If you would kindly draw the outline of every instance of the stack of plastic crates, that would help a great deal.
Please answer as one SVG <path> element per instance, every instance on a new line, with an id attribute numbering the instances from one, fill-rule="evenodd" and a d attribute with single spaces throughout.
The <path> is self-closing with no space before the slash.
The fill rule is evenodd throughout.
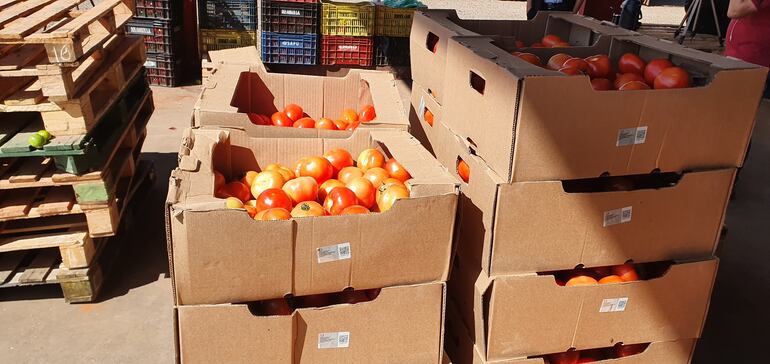
<path id="1" fill-rule="evenodd" d="M 182 0 L 136 0 L 136 16 L 126 25 L 126 32 L 130 34 L 143 35 L 147 53 L 147 59 L 145 65 L 147 78 L 150 84 L 171 87 L 177 86 L 180 82 L 182 60 L 174 46 L 180 42 L 182 14 Z"/>
<path id="2" fill-rule="evenodd" d="M 262 0 L 261 5 L 262 18 L 261 23 L 261 54 L 263 62 L 275 64 L 318 65 L 319 22 L 320 16 L 320 3 L 316 0 L 286 0 L 280 1 Z"/>
<path id="3" fill-rule="evenodd" d="M 375 64 L 378 66 L 410 66 L 409 48 L 409 39 L 413 17 L 416 8 L 395 8 L 377 4 L 376 9 L 375 34 Z"/>
<path id="4" fill-rule="evenodd" d="M 258 19 L 257 0 L 198 0 L 200 52 L 203 58 L 207 58 L 208 51 L 251 46 L 258 46 Z"/>
<path id="5" fill-rule="evenodd" d="M 368 67 L 372 65 L 374 56 L 375 13 L 375 5 L 371 2 L 349 3 L 345 2 L 323 1 L 322 6 L 321 31 L 322 37 L 321 44 L 321 65 L 344 65 Z"/>

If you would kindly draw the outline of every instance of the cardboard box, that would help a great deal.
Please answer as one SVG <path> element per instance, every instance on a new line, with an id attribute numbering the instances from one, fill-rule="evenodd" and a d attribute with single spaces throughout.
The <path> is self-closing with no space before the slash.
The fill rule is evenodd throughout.
<path id="1" fill-rule="evenodd" d="M 455 164 L 459 157 L 470 166 L 471 175 L 469 183 L 460 183 L 461 194 L 458 209 L 458 254 L 479 263 L 489 275 L 511 274 L 570 269 L 579 265 L 596 266 L 621 264 L 627 261 L 646 262 L 674 259 L 699 259 L 713 255 L 718 242 L 735 172 L 735 168 L 687 172 L 679 175 L 671 174 L 648 175 L 648 179 L 666 186 L 658 189 L 643 188 L 612 192 L 618 187 L 628 188 L 633 186 L 604 186 L 602 181 L 589 181 L 588 186 L 598 188 L 592 192 L 585 192 L 583 181 L 507 182 L 486 166 L 484 159 L 472 154 L 461 138 L 455 135 L 442 123 L 444 110 L 416 84 L 411 101 L 419 109 L 428 108 L 435 114 L 433 127 L 424 122 L 423 112 L 412 110 L 412 131 L 425 133 L 426 146 L 451 173 L 457 175 Z"/>
<path id="2" fill-rule="evenodd" d="M 256 138 L 252 130 L 222 129 L 211 128 L 186 130 L 178 168 L 172 174 L 167 202 L 168 247 L 177 305 L 243 302 L 281 297 L 291 293 L 298 296 L 340 291 L 346 288 L 366 289 L 408 284 L 446 281 L 450 262 L 458 191 L 457 182 L 417 141 L 404 131 L 381 129 L 357 129 L 349 138 Z M 411 189 L 411 198 L 397 201 L 388 213 L 300 218 L 285 221 L 254 221 L 244 211 L 225 208 L 223 200 L 214 198 L 214 169 L 228 176 L 235 176 L 271 163 L 289 165 L 301 157 L 317 155 L 335 147 L 343 147 L 355 155 L 365 148 L 376 148 L 399 161 L 414 177 L 406 183 Z M 319 259 L 319 249 L 335 247 L 349 243 L 349 254 L 337 260 Z"/>
<path id="3" fill-rule="evenodd" d="M 768 69 L 735 59 L 698 51 L 646 36 L 616 36 L 602 52 L 609 55 L 614 65 L 622 54 L 629 52 L 638 54 L 644 59 L 667 58 L 687 69 L 695 78 L 697 88 L 624 92 L 594 91 L 587 76 L 570 76 L 530 64 L 511 54 L 504 38 L 476 37 L 455 37 L 449 40 L 445 83 L 453 87 L 446 88 L 443 106 L 444 122 L 455 134 L 460 135 L 486 163 L 506 181 L 538 181 L 597 177 L 604 174 L 625 175 L 741 166 L 750 137 Z M 579 57 L 586 57 L 596 53 L 596 47 L 590 49 L 531 49 L 544 60 L 556 53 L 566 52 Z"/>
<path id="4" fill-rule="evenodd" d="M 397 89 L 393 75 L 387 72 L 362 70 L 351 70 L 345 77 L 334 77 L 275 73 L 267 71 L 253 47 L 209 52 L 216 68 L 204 86 L 194 108 L 193 126 L 222 126 L 247 127 L 252 125 L 247 113 L 271 115 L 290 103 L 298 103 L 308 115 L 317 121 L 320 117 L 338 118 L 344 109 L 352 108 L 358 111 L 365 105 L 374 105 L 377 117 L 370 122 L 360 124 L 366 128 L 391 128 L 408 130 L 407 114 Z M 335 131 L 311 129 L 281 128 L 270 126 L 260 126 L 255 130 L 262 130 L 265 135 L 275 135 L 279 133 L 283 137 L 328 137 L 341 135 L 350 135 L 350 131 Z"/>
<path id="5" fill-rule="evenodd" d="M 450 283 L 450 297 L 457 305 L 465 326 L 471 328 L 472 339 L 480 349 L 487 361 L 492 361 L 563 352 L 573 348 L 579 350 L 612 346 L 617 342 L 640 343 L 698 338 L 701 334 L 709 303 L 718 263 L 717 259 L 692 262 L 678 262 L 670 266 L 663 276 L 644 281 L 586 286 L 558 286 L 553 275 L 512 275 L 489 278 L 484 274 L 477 274 L 475 283 L 462 282 L 481 269 L 458 256 Z"/>
<path id="6" fill-rule="evenodd" d="M 637 35 L 638 33 L 621 28 L 613 24 L 566 12 L 539 12 L 533 20 L 483 20 L 459 18 L 455 10 L 441 10 L 428 10 L 415 13 L 411 32 L 410 49 L 413 81 L 423 85 L 441 104 L 446 99 L 445 92 L 445 69 L 447 61 L 447 43 L 450 38 L 456 36 L 468 36 L 491 35 L 509 36 L 524 42 L 528 46 L 541 40 L 547 34 L 557 35 L 577 48 L 590 47 L 608 43 L 612 35 Z"/>
<path id="7" fill-rule="evenodd" d="M 343 304 L 320 308 L 297 309 L 289 316 L 254 316 L 246 304 L 179 306 L 174 309 L 177 322 L 177 358 L 182 363 L 344 363 L 441 363 L 443 351 L 445 283 L 384 288 L 374 300 L 355 304 Z M 348 340 L 328 340 L 341 332 Z"/>

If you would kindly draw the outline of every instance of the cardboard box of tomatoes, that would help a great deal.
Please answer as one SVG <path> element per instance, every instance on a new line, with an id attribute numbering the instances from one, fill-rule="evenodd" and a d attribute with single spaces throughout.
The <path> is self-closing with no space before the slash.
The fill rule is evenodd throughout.
<path id="1" fill-rule="evenodd" d="M 168 246 L 177 305 L 243 302 L 283 297 L 289 294 L 299 296 L 341 291 L 347 288 L 359 290 L 407 284 L 447 281 L 451 255 L 458 190 L 457 181 L 406 131 L 361 128 L 348 135 L 331 138 L 260 138 L 255 126 L 248 130 L 211 128 L 191 129 L 185 132 L 178 168 L 172 174 L 167 202 Z"/>
<path id="2" fill-rule="evenodd" d="M 530 49 L 522 54 L 510 39 L 498 37 L 455 37 L 449 40 L 445 82 L 453 86 L 444 92 L 443 122 L 456 134 L 461 136 L 488 165 L 506 181 L 535 181 L 588 178 L 604 175 L 625 175 L 742 166 L 768 70 L 763 67 L 640 35 L 636 36 L 614 36 L 609 44 L 597 55 L 597 47 L 585 48 L 578 47 Z M 623 81 L 619 91 L 608 88 L 611 78 Z M 561 72 L 547 68 L 546 62 L 558 55 L 554 68 L 561 67 Z M 597 85 L 591 82 L 604 80 L 605 85 Z"/>
<path id="3" fill-rule="evenodd" d="M 350 135 L 350 131 L 360 126 L 367 128 L 390 128 L 408 130 L 407 114 L 395 84 L 395 78 L 388 72 L 361 70 L 350 70 L 347 75 L 340 77 L 280 73 L 268 71 L 258 56 L 254 55 L 253 47 L 248 47 L 211 52 L 212 61 L 216 61 L 216 70 L 204 86 L 193 111 L 193 126 L 220 126 L 243 127 L 258 125 L 254 130 L 263 136 L 276 137 L 334 137 L 338 135 Z M 298 114 L 292 115 L 287 108 L 292 105 L 301 107 Z M 354 121 L 348 118 L 349 109 L 356 113 Z"/>
<path id="4" fill-rule="evenodd" d="M 515 37 L 520 48 L 525 49 L 549 46 L 568 47 L 588 47 L 608 43 L 612 35 L 636 35 L 636 33 L 605 22 L 567 12 L 539 12 L 533 20 L 493 20 L 461 19 L 455 10 L 447 9 L 438 9 L 415 12 L 410 39 L 410 49 L 413 81 L 422 85 L 441 103 L 447 100 L 445 94 L 451 88 L 445 80 L 444 73 L 447 61 L 450 56 L 447 52 L 447 42 L 451 37 L 462 36 L 497 35 Z"/>
<path id="5" fill-rule="evenodd" d="M 472 154 L 473 148 L 442 123 L 443 110 L 430 95 L 415 84 L 412 96 L 412 130 L 417 136 L 424 132 L 424 145 L 435 154 L 438 160 L 463 182 L 460 187 L 462 194 L 458 208 L 458 254 L 481 265 L 489 275 L 524 273 L 572 268 L 581 264 L 590 266 L 620 264 L 627 261 L 646 262 L 670 259 L 698 259 L 712 255 L 718 242 L 735 173 L 735 168 L 583 179 L 509 183 L 489 168 L 481 157 Z"/>
<path id="6" fill-rule="evenodd" d="M 337 301 L 321 307 L 291 308 L 279 313 L 266 313 L 260 304 L 231 304 L 179 306 L 175 308 L 177 351 L 178 361 L 186 363 L 363 363 L 371 361 L 393 363 L 441 363 L 443 352 L 445 291 L 445 283 L 432 283 L 384 288 L 363 300 L 351 302 Z"/>

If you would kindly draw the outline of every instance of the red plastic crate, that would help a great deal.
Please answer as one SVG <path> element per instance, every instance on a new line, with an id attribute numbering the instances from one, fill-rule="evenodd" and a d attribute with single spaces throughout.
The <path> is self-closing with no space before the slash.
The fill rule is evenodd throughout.
<path id="1" fill-rule="evenodd" d="M 322 36 L 321 65 L 353 65 L 367 67 L 372 65 L 374 54 L 374 44 L 373 37 L 328 36 Z"/>

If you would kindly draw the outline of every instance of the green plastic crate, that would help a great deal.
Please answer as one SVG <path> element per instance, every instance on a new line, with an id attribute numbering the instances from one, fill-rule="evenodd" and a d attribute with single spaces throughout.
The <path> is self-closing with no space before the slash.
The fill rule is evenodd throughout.
<path id="1" fill-rule="evenodd" d="M 349 3 L 335 2 L 327 1 L 322 3 L 322 24 L 321 29 L 322 35 L 343 36 L 373 36 L 375 28 L 375 6 L 372 2 Z"/>

